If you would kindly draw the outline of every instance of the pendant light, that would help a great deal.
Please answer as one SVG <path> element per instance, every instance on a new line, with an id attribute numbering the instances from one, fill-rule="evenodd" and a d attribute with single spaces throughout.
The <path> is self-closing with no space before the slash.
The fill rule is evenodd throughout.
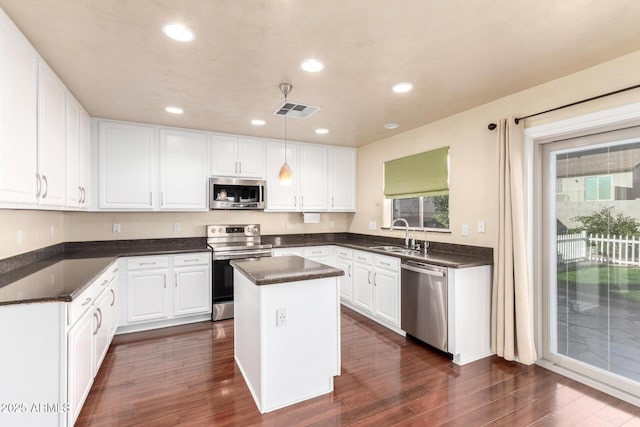
<path id="1" fill-rule="evenodd" d="M 280 169 L 279 174 L 279 181 L 280 185 L 292 185 L 292 172 L 290 167 L 287 162 L 287 117 L 288 116 L 284 115 L 284 155 L 284 163 Z M 290 93 L 293 87 L 290 83 L 281 83 L 279 87 L 284 96 L 285 103 L 286 103 L 288 94 Z"/>

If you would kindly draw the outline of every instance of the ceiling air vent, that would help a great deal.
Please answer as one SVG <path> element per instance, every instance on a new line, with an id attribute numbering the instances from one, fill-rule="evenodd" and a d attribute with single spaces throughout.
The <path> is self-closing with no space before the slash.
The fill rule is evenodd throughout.
<path id="1" fill-rule="evenodd" d="M 286 101 L 272 114 L 276 115 L 285 116 L 290 118 L 294 118 L 305 119 L 309 117 L 314 113 L 320 109 L 320 107 L 307 105 Z"/>

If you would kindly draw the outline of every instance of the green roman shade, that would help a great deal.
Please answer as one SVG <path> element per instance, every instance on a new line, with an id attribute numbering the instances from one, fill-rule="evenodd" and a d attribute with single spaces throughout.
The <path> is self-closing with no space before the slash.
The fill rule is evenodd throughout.
<path id="1" fill-rule="evenodd" d="M 448 153 L 449 147 L 444 147 L 439 149 L 401 158 L 385 162 L 385 171 L 384 194 L 386 198 L 393 198 L 428 197 L 444 195 L 448 194 Z"/>

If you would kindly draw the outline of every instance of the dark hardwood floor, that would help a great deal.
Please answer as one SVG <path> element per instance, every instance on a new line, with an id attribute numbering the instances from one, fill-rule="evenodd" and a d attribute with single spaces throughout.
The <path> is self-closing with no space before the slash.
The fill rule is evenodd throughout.
<path id="1" fill-rule="evenodd" d="M 369 426 L 419 426 L 442 425 L 467 426 L 551 426 L 566 425 L 595 426 L 640 426 L 640 408 L 633 406 L 537 366 L 527 366 L 491 357 L 460 367 L 445 357 L 411 340 L 406 339 L 348 309 L 342 308 L 342 375 L 335 378 L 334 392 L 264 415 L 259 413 L 233 359 L 233 321 L 207 322 L 141 333 L 116 336 L 76 424 L 80 426 L 299 426 L 333 426 L 346 425 Z"/>

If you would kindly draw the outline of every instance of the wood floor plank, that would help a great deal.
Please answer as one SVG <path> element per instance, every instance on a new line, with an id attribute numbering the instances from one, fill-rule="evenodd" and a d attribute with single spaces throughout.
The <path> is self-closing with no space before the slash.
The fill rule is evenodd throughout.
<path id="1" fill-rule="evenodd" d="M 76 424 L 82 426 L 257 426 L 273 427 L 304 426 L 376 426 L 483 425 L 515 427 L 529 425 L 569 425 L 573 423 L 639 426 L 640 409 L 537 366 L 526 366 L 496 357 L 490 357 L 459 367 L 442 354 L 413 339 L 407 339 L 344 307 L 341 316 L 342 375 L 335 378 L 333 392 L 266 414 L 260 414 L 233 358 L 233 321 L 205 322 L 139 333 L 116 336 L 107 354 Z"/>

